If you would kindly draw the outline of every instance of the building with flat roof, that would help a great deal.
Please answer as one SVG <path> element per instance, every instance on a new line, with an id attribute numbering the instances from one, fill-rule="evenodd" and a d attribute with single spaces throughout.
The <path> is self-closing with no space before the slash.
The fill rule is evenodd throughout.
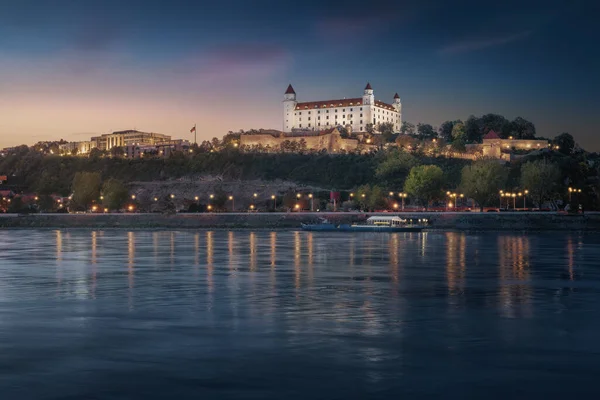
<path id="1" fill-rule="evenodd" d="M 105 134 L 96 137 L 92 137 L 91 141 L 96 143 L 96 147 L 101 150 L 109 150 L 114 147 L 123 147 L 135 145 L 155 145 L 163 142 L 167 142 L 171 141 L 171 136 L 157 133 L 142 132 L 135 130 L 126 130 L 122 131 L 117 131 L 109 134 Z"/>

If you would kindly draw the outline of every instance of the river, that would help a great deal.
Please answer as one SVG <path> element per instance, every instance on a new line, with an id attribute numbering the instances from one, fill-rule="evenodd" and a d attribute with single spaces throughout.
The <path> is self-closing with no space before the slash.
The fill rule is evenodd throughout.
<path id="1" fill-rule="evenodd" d="M 0 399 L 270 399 L 465 398 L 507 399 L 592 398 L 600 396 L 597 380 L 600 372 L 600 234 L 554 233 L 474 233 L 446 232 L 377 234 L 371 233 L 340 234 L 287 231 L 248 231 L 0 230 Z"/>

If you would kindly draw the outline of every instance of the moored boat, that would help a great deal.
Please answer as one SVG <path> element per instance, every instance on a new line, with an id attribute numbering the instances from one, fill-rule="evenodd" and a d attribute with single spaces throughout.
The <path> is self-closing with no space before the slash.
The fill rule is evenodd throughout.
<path id="1" fill-rule="evenodd" d="M 374 216 L 367 219 L 366 224 L 335 224 L 325 220 L 318 224 L 302 224 L 302 229 L 306 231 L 327 231 L 362 232 L 421 232 L 426 226 L 429 220 L 425 219 L 408 219 L 397 216 Z"/>

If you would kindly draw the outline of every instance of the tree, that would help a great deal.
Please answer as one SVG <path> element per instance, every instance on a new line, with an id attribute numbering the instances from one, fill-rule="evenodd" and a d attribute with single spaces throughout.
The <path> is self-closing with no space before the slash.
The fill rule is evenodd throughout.
<path id="1" fill-rule="evenodd" d="M 464 123 L 465 132 L 465 136 L 466 142 L 476 143 L 480 143 L 482 141 L 483 133 L 481 125 L 481 121 L 475 116 L 471 115 Z"/>
<path id="2" fill-rule="evenodd" d="M 366 125 L 366 132 L 372 135 L 374 133 L 375 127 L 374 129 L 374 124 L 370 123 L 369 123 L 367 124 Z"/>
<path id="3" fill-rule="evenodd" d="M 367 184 L 359 187 L 356 191 L 355 197 L 357 202 L 361 209 L 366 210 L 372 211 L 385 208 L 385 196 L 384 192 L 382 188 L 376 185 L 371 186 Z"/>
<path id="4" fill-rule="evenodd" d="M 72 185 L 73 199 L 72 199 L 75 205 L 86 210 L 88 209 L 90 204 L 100 196 L 101 180 L 100 173 L 96 172 L 77 172 L 74 176 Z"/>
<path id="5" fill-rule="evenodd" d="M 440 125 L 438 132 L 440 137 L 444 139 L 447 142 L 451 142 L 453 137 L 452 136 L 452 131 L 455 124 L 463 121 L 457 120 L 453 121 L 446 121 Z"/>
<path id="6" fill-rule="evenodd" d="M 127 201 L 129 197 L 127 187 L 119 180 L 111 178 L 104 183 L 102 187 L 102 193 L 104 198 L 103 203 L 105 206 L 111 210 L 120 210 Z"/>
<path id="7" fill-rule="evenodd" d="M 504 117 L 500 115 L 491 113 L 482 116 L 479 119 L 481 125 L 482 135 L 487 134 L 490 130 L 494 130 L 501 138 L 506 139 L 510 134 L 510 122 Z"/>
<path id="8" fill-rule="evenodd" d="M 532 122 L 528 121 L 521 117 L 518 117 L 510 123 L 510 136 L 516 139 L 535 139 L 536 132 L 534 124 Z"/>
<path id="9" fill-rule="evenodd" d="M 437 135 L 432 125 L 428 124 L 420 123 L 417 126 L 417 132 L 419 136 L 423 139 L 431 139 L 437 137 Z"/>
<path id="10" fill-rule="evenodd" d="M 465 127 L 462 122 L 458 122 L 454 124 L 452 131 L 452 148 L 457 151 L 463 152 L 466 148 L 465 143 L 466 145 L 466 138 Z"/>
<path id="11" fill-rule="evenodd" d="M 125 154 L 124 148 L 117 146 L 110 148 L 110 153 L 112 157 L 123 157 Z"/>
<path id="12" fill-rule="evenodd" d="M 422 203 L 427 210 L 430 202 L 441 197 L 442 193 L 442 188 L 444 184 L 444 180 L 443 171 L 438 166 L 432 165 L 424 165 L 411 168 L 410 172 L 404 186 L 404 191 Z"/>
<path id="13" fill-rule="evenodd" d="M 413 167 L 419 164 L 419 160 L 414 156 L 406 152 L 395 150 L 396 151 L 391 151 L 386 154 L 382 162 L 376 167 L 376 177 L 386 182 L 390 185 L 397 187 L 402 187 L 406 178 L 412 167 Z"/>
<path id="14" fill-rule="evenodd" d="M 572 154 L 575 147 L 575 142 L 573 136 L 568 133 L 564 132 L 556 137 L 553 141 L 553 145 L 559 146 L 559 151 L 563 154 L 568 155 Z"/>
<path id="15" fill-rule="evenodd" d="M 402 134 L 413 135 L 414 135 L 415 131 L 415 125 L 407 121 L 405 121 L 402 123 L 401 130 L 400 130 Z"/>
<path id="16" fill-rule="evenodd" d="M 482 212 L 484 207 L 497 197 L 499 192 L 505 185 L 508 175 L 508 170 L 495 160 L 479 160 L 470 165 L 463 168 L 461 176 L 461 189 L 466 196 L 475 200 L 479 206 Z"/>
<path id="17" fill-rule="evenodd" d="M 552 194 L 557 183 L 560 178 L 560 170 L 558 166 L 546 160 L 538 160 L 525 163 L 521 169 L 521 183 L 524 189 L 527 189 L 534 200 L 538 202 L 538 207 L 542 207 L 543 202 Z"/>
<path id="18" fill-rule="evenodd" d="M 101 150 L 97 148 L 94 148 L 90 150 L 89 157 L 90 158 L 96 159 L 101 157 L 102 156 L 102 152 Z"/>

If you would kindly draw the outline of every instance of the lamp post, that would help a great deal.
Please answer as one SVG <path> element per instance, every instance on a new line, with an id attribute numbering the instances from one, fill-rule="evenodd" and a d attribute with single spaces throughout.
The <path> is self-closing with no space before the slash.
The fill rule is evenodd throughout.
<path id="1" fill-rule="evenodd" d="M 519 197 L 523 196 L 523 194 L 524 193 L 520 192 L 516 195 Z"/>
<path id="2" fill-rule="evenodd" d="M 523 204 L 524 204 L 523 208 L 526 209 L 526 195 L 528 194 L 528 190 L 526 188 L 523 193 Z"/>
<path id="3" fill-rule="evenodd" d="M 572 198 L 572 194 L 573 188 L 571 187 L 568 188 L 569 194 L 569 202 L 571 202 Z"/>
<path id="4" fill-rule="evenodd" d="M 504 196 L 504 192 L 505 191 L 501 190 L 499 192 L 500 205 L 499 207 L 501 210 L 502 206 L 502 199 Z"/>
<path id="5" fill-rule="evenodd" d="M 310 198 L 311 204 L 311 212 L 314 212 L 314 197 L 312 193 L 311 193 L 307 196 Z"/>
<path id="6" fill-rule="evenodd" d="M 275 195 L 271 195 L 271 199 L 273 200 L 274 206 L 273 205 L 275 211 L 276 207 L 276 197 Z"/>
<path id="7" fill-rule="evenodd" d="M 231 202 L 232 200 L 232 212 L 236 211 L 235 210 L 234 196 L 230 195 L 228 198 Z"/>
<path id="8" fill-rule="evenodd" d="M 516 207 L 516 193 L 512 193 L 513 203 L 513 211 Z"/>

